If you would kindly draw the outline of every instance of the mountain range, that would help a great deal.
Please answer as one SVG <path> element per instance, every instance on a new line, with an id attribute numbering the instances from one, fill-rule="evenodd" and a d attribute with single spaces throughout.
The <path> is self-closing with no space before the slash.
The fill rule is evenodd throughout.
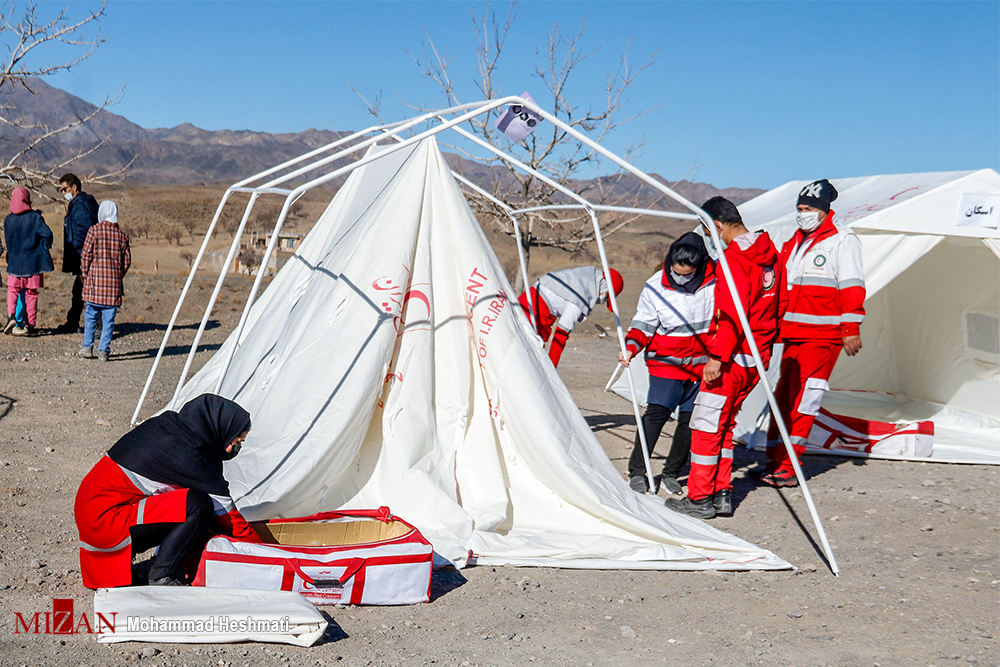
<path id="1" fill-rule="evenodd" d="M 37 165 L 45 167 L 60 164 L 83 149 L 88 149 L 110 134 L 112 142 L 72 165 L 71 170 L 81 173 L 113 171 L 130 164 L 126 182 L 137 185 L 186 185 L 231 183 L 346 136 L 351 131 L 335 131 L 310 128 L 297 133 L 270 133 L 245 130 L 203 130 L 187 122 L 172 128 L 147 129 L 105 109 L 98 112 L 91 120 L 39 145 L 31 158 Z M 5 126 L 0 134 L 0 158 L 6 162 L 24 143 L 40 132 L 39 126 L 62 127 L 94 112 L 94 105 L 37 79 L 29 79 L 28 86 L 12 85 L 0 93 L 0 101 L 8 108 L 8 117 L 23 118 L 22 127 Z M 675 186 L 679 193 L 697 204 L 715 195 L 725 196 L 738 204 L 760 194 L 763 190 L 747 188 L 720 188 L 704 183 L 682 181 Z M 489 167 L 453 154 L 447 154 L 449 165 L 486 189 L 495 179 L 509 177 L 503 167 Z M 649 204 L 658 199 L 654 189 L 628 175 L 615 186 L 637 192 L 639 202 Z M 661 201 L 657 208 L 675 208 Z M 653 173 L 654 177 L 668 184 L 666 179 Z"/>

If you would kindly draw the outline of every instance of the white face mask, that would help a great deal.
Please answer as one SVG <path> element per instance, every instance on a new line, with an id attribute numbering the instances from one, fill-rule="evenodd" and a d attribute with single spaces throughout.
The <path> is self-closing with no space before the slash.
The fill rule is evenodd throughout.
<path id="1" fill-rule="evenodd" d="M 796 221 L 798 226 L 804 231 L 810 232 L 818 228 L 820 224 L 820 212 L 816 211 L 802 212 L 804 211 L 798 211 L 796 215 Z"/>
<path id="2" fill-rule="evenodd" d="M 683 275 L 678 274 L 671 269 L 670 271 L 670 275 L 674 282 L 675 282 L 679 285 L 684 285 L 690 282 L 695 276 L 697 272 L 693 272 L 689 274 Z"/>
<path id="3" fill-rule="evenodd" d="M 74 198 L 73 194 L 70 192 L 68 192 L 63 194 L 65 200 L 69 202 L 70 201 Z"/>

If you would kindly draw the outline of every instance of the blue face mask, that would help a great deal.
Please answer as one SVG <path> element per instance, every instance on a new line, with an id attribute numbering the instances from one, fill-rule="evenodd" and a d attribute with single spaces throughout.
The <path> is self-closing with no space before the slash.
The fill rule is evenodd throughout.
<path id="1" fill-rule="evenodd" d="M 688 283 L 693 280 L 698 271 L 683 275 L 678 274 L 671 269 L 670 270 L 670 275 L 673 281 L 679 285 L 684 285 Z"/>

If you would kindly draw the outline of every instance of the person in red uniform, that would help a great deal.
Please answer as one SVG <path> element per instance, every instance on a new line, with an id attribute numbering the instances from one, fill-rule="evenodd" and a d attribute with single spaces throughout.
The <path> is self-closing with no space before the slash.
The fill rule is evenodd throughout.
<path id="1" fill-rule="evenodd" d="M 787 304 L 781 328 L 784 349 L 775 397 L 797 456 L 801 459 L 835 363 L 842 349 L 850 356 L 856 355 L 862 346 L 859 327 L 864 318 L 865 287 L 861 242 L 853 231 L 834 222 L 834 212 L 830 207 L 838 194 L 834 186 L 824 179 L 805 186 L 799 193 L 796 218 L 799 229 L 782 247 L 780 262 L 787 274 Z M 768 463 L 760 479 L 762 484 L 779 487 L 793 487 L 798 485 L 793 466 L 781 441 L 776 421 L 771 419 L 766 450 Z"/>
<path id="2" fill-rule="evenodd" d="M 223 462 L 237 455 L 251 426 L 250 415 L 234 401 L 212 394 L 203 394 L 184 405 L 179 412 L 167 411 L 146 421 L 122 437 L 83 479 L 76 497 L 75 516 L 81 543 L 80 554 L 82 579 L 89 589 L 132 585 L 131 556 L 159 545 L 148 576 L 150 585 L 184 585 L 188 558 L 198 556 L 210 536 L 223 531 L 237 539 L 255 542 L 261 541 L 236 508 L 230 496 L 228 483 L 223 476 Z"/>
<path id="3" fill-rule="evenodd" d="M 550 360 L 557 367 L 568 338 L 575 325 L 586 318 L 599 303 L 604 302 L 611 308 L 607 282 L 601 268 L 593 265 L 551 272 L 544 275 L 526 292 L 519 297 L 519 302 L 526 317 L 532 322 L 529 307 L 529 297 L 531 301 L 530 307 L 534 314 L 535 330 L 546 343 L 552 335 L 549 351 Z M 614 269 L 609 269 L 612 288 L 616 296 L 621 293 L 624 283 L 621 274 Z M 556 325 L 554 335 L 551 329 Z"/>
<path id="4" fill-rule="evenodd" d="M 688 480 L 688 495 L 681 499 L 667 499 L 667 508 L 704 519 L 731 515 L 732 434 L 741 405 L 758 381 L 758 372 L 725 275 L 720 266 L 716 273 L 715 298 L 715 315 L 709 337 L 709 359 L 703 371 L 700 390 L 695 399 L 690 424 L 692 433 L 690 474 Z M 780 296 L 782 274 L 777 251 L 766 232 L 750 232 L 744 225 L 736 206 L 723 197 L 714 197 L 703 204 L 702 209 L 712 217 L 721 239 L 726 245 L 725 256 L 732 275 L 733 283 L 764 365 L 768 364 L 777 334 L 782 300 Z"/>

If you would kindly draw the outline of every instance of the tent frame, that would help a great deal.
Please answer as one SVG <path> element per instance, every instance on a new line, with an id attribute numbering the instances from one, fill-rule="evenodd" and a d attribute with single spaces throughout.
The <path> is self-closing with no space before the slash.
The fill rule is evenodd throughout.
<path id="1" fill-rule="evenodd" d="M 498 157 L 511 166 L 532 175 L 576 203 L 514 209 L 460 175 L 452 172 L 459 182 L 495 204 L 511 218 L 514 228 L 523 283 L 527 291 L 529 284 L 518 218 L 532 212 L 573 209 L 586 211 L 592 222 L 605 280 L 611 286 L 609 263 L 598 218 L 598 212 L 625 212 L 699 222 L 709 233 L 716 250 L 760 377 L 765 378 L 766 372 L 745 312 L 739 300 L 718 233 L 710 216 L 685 198 L 529 100 L 514 95 L 502 98 L 464 104 L 430 112 L 406 120 L 368 127 L 235 183 L 223 194 L 172 314 L 131 420 L 135 425 L 186 296 L 190 288 L 228 199 L 235 193 L 249 193 L 250 197 L 197 330 L 172 398 L 176 399 L 187 378 L 195 355 L 231 264 L 239 249 L 243 233 L 257 199 L 264 194 L 284 195 L 284 201 L 235 332 L 234 343 L 228 351 L 214 391 L 219 391 L 241 340 L 251 307 L 257 297 L 266 269 L 291 206 L 306 192 L 392 153 L 450 129 Z M 690 211 L 685 213 L 607 206 L 594 203 L 461 127 L 472 119 L 509 104 L 524 106 L 645 183 Z M 838 576 L 839 569 L 770 386 L 765 379 L 764 384 L 769 404 L 833 573 Z M 387 138 L 396 141 L 377 154 L 370 154 L 290 189 L 278 186 L 359 152 Z M 656 487 L 639 407 L 631 374 L 626 373 L 650 491 Z M 614 315 L 620 351 L 626 355 L 626 345 L 615 293 L 609 289 L 608 296 Z M 405 138 L 401 135 L 423 124 L 432 124 L 430 128 Z M 293 171 L 255 186 L 251 184 L 297 166 Z M 529 318 L 533 326 L 536 316 L 529 300 Z"/>

